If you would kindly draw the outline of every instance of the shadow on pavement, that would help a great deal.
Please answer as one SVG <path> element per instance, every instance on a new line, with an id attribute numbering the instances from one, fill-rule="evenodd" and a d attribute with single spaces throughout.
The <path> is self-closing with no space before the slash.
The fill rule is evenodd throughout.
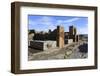
<path id="1" fill-rule="evenodd" d="M 78 49 L 79 47 L 79 52 L 86 53 L 88 52 L 88 45 L 89 44 L 85 43 L 84 44 L 79 46 Z"/>

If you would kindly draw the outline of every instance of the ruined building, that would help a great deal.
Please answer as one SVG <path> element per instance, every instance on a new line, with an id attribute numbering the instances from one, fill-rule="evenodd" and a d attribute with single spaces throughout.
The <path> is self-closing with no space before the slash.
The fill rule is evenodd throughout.
<path id="1" fill-rule="evenodd" d="M 57 29 L 53 30 L 54 31 L 49 30 L 48 32 L 42 32 L 44 31 L 40 32 L 34 32 L 34 35 L 32 35 L 31 40 L 29 43 L 31 43 L 28 45 L 38 49 L 45 50 L 50 49 L 48 48 L 53 48 L 57 47 L 62 48 L 64 47 L 64 45 L 74 42 L 78 42 L 79 40 L 79 36 L 77 34 L 77 29 L 73 26 L 69 26 L 69 32 L 64 32 L 64 27 L 60 26 L 57 26 Z M 30 39 L 30 35 L 29 33 L 29 37 Z"/>
<path id="2" fill-rule="evenodd" d="M 73 39 L 74 42 L 78 42 L 79 38 L 79 36 L 77 34 L 77 30 L 74 26 L 70 26 L 69 29 L 69 39 Z"/>

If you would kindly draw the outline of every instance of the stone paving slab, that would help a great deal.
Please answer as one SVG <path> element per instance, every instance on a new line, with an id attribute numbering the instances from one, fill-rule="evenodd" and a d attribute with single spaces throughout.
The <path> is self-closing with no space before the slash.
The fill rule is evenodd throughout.
<path id="1" fill-rule="evenodd" d="M 42 51 L 38 53 L 31 53 L 30 50 L 34 51 L 36 49 L 30 49 L 29 47 L 29 56 L 28 60 L 46 60 L 59 59 L 76 59 L 87 58 L 87 53 L 83 53 L 79 52 L 79 50 L 80 49 L 76 48 L 84 43 L 86 42 L 75 42 L 77 43 L 68 44 L 70 45 L 65 45 L 64 48 L 60 49 L 59 48 L 51 49 L 46 51 Z"/>

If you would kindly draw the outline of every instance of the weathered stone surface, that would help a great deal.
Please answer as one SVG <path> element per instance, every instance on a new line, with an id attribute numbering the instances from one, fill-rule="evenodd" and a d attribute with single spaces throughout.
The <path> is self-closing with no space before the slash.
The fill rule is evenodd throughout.
<path id="1" fill-rule="evenodd" d="M 38 41 L 40 40 L 36 41 L 37 40 L 33 41 L 30 41 L 30 47 L 41 50 L 49 50 L 47 49 L 58 47 L 56 45 L 56 41 Z"/>
<path id="2" fill-rule="evenodd" d="M 88 52 L 80 52 L 79 49 L 80 51 L 79 47 L 82 45 L 84 45 L 84 42 L 75 42 L 77 43 L 72 43 L 68 46 L 64 45 L 66 46 L 63 48 L 58 48 L 50 49 L 46 51 L 42 51 L 37 53 L 33 53 L 31 52 L 36 50 L 34 49 L 29 49 L 29 60 L 28 58 L 29 62 L 31 60 L 45 60 L 58 59 L 81 59 L 88 58 Z M 87 48 L 87 50 L 88 50 L 88 49 Z M 85 50 L 84 49 L 84 51 L 85 51 Z"/>
<path id="3" fill-rule="evenodd" d="M 57 45 L 59 48 L 63 48 L 64 46 L 64 28 L 60 26 L 57 26 Z"/>
<path id="4" fill-rule="evenodd" d="M 66 39 L 65 42 L 65 44 L 68 44 L 73 43 L 73 39 Z"/>
<path id="5" fill-rule="evenodd" d="M 43 50 L 43 44 L 44 46 L 43 42 L 37 41 L 30 41 L 30 47 L 41 50 Z"/>

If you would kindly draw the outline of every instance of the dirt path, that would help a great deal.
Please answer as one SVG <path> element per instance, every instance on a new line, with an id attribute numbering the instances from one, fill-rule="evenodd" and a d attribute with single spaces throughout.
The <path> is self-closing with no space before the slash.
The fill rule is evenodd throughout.
<path id="1" fill-rule="evenodd" d="M 76 42 L 68 45 L 65 45 L 65 47 L 61 49 L 57 48 L 48 50 L 46 51 L 42 51 L 38 53 L 33 53 L 29 52 L 29 58 L 27 59 L 32 60 L 45 60 L 58 59 L 72 59 L 81 58 L 85 58 L 87 56 L 87 55 L 85 52 L 84 54 L 79 52 L 78 46 L 82 45 L 82 44 L 86 42 Z M 34 49 L 30 49 L 33 50 L 34 52 Z M 85 57 L 84 57 L 84 56 L 85 56 Z"/>

